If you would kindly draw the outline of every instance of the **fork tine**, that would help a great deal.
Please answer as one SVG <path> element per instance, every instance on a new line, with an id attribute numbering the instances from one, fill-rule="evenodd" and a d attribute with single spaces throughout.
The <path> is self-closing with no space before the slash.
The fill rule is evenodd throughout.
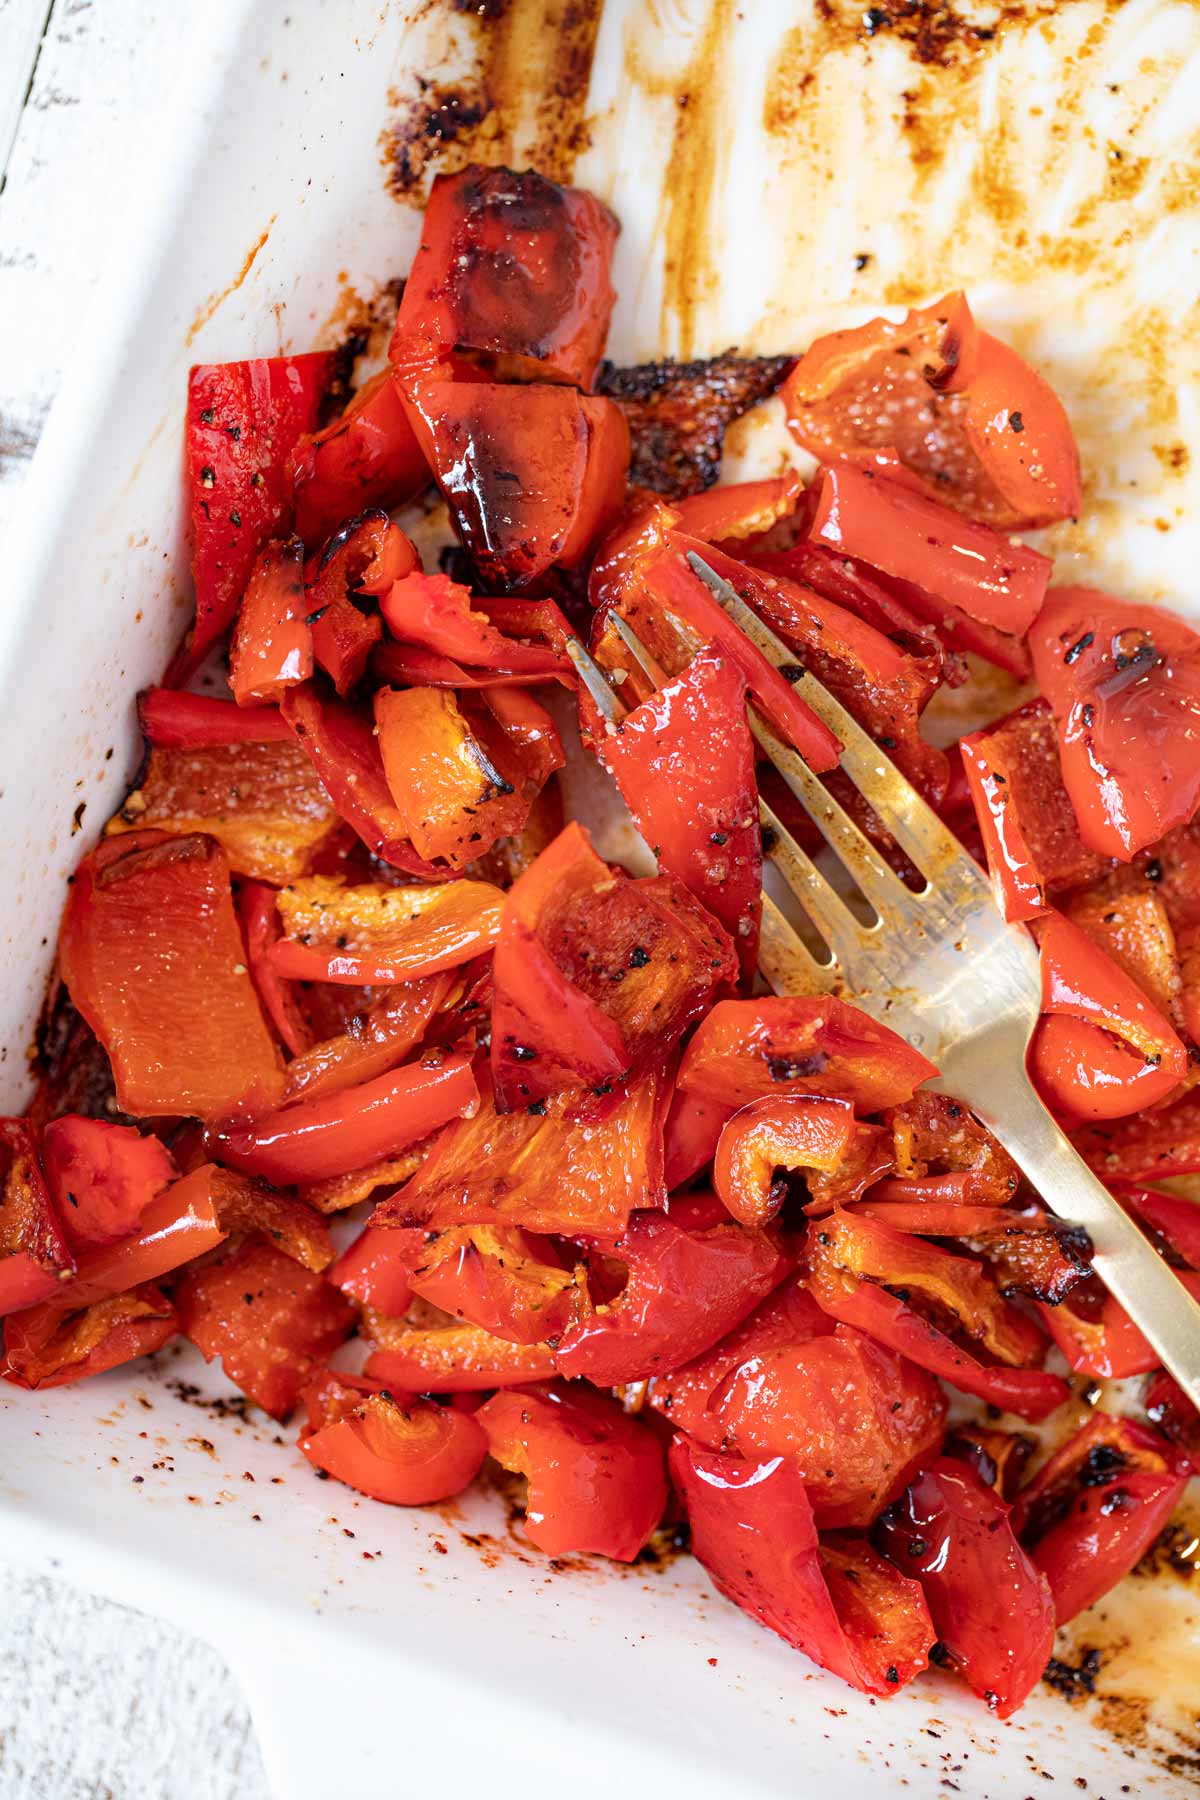
<path id="1" fill-rule="evenodd" d="M 812 676 L 804 676 L 801 691 L 810 708 L 834 732 L 843 744 L 841 767 L 886 822 L 889 830 L 926 879 L 941 888 L 942 898 L 973 905 L 990 899 L 990 885 L 949 830 L 849 712 Z M 775 667 L 796 663 L 794 653 L 766 626 L 727 583 L 696 554 L 688 552 L 688 564 L 752 642 Z"/>
<path id="2" fill-rule="evenodd" d="M 833 990 L 837 985 L 838 965 L 834 962 L 823 964 L 817 961 L 770 896 L 764 892 L 762 899 L 762 920 L 759 950 L 759 967 L 765 979 L 776 992 L 791 995 L 817 994 Z"/>
<path id="3" fill-rule="evenodd" d="M 671 678 L 652 655 L 626 620 L 614 610 L 609 616 L 607 622 L 612 625 L 623 645 L 627 648 L 639 667 L 656 688 L 660 688 L 668 683 Z"/>
<path id="4" fill-rule="evenodd" d="M 864 958 L 871 956 L 877 943 L 877 933 L 858 920 L 825 876 L 782 824 L 767 802 L 760 800 L 760 819 L 773 835 L 770 859 L 832 952 L 843 973 L 849 977 Z"/>

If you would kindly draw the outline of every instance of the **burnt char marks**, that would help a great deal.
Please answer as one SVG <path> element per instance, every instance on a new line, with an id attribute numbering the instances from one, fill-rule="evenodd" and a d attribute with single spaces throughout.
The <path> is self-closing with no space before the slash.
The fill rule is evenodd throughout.
<path id="1" fill-rule="evenodd" d="M 709 359 L 681 362 L 670 359 L 621 369 L 604 362 L 597 377 L 597 391 L 614 399 L 626 415 L 632 438 L 631 482 L 676 499 L 700 492 L 718 479 L 725 430 L 736 418 L 775 391 L 795 359 L 788 357 L 741 358 L 731 350 Z"/>

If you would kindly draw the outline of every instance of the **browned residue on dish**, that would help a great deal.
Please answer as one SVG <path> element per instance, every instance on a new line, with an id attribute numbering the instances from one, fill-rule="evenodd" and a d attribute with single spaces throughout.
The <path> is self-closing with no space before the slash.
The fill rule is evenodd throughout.
<path id="1" fill-rule="evenodd" d="M 455 171 L 472 162 L 533 166 L 557 180 L 570 180 L 577 155 L 588 145 L 587 96 L 602 0 L 484 0 L 484 4 L 468 4 L 468 0 L 435 0 L 430 13 L 444 26 L 446 67 L 428 66 L 408 90 L 393 90 L 389 98 L 393 114 L 380 140 L 390 191 L 403 202 L 420 208 L 434 174 Z"/>
<path id="2" fill-rule="evenodd" d="M 200 331 L 208 322 L 226 299 L 239 289 L 249 274 L 259 254 L 266 243 L 278 214 L 272 214 L 266 226 L 248 250 L 236 275 L 228 284 L 211 295 L 197 314 L 185 337 L 185 344 L 190 346 Z"/>

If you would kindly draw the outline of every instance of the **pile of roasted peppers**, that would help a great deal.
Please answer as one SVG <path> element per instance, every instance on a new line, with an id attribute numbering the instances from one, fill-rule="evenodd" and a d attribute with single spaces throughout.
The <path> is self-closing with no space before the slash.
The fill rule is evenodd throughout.
<path id="1" fill-rule="evenodd" d="M 1054 1630 L 1120 1580 L 1163 1529 L 1200 1454 L 1200 1419 L 1089 1268 L 1090 1245 L 1058 1223 L 969 1111 L 921 1087 L 934 1070 L 891 1032 L 842 1001 L 755 992 L 763 849 L 758 784 L 807 844 L 813 828 L 754 756 L 748 695 L 903 869 L 901 853 L 836 772 L 838 745 L 803 700 L 806 670 L 833 691 L 991 871 L 1003 910 L 1040 942 L 1045 1009 L 1030 1055 L 1039 1090 L 1155 1246 L 1200 1293 L 1200 1209 L 1146 1183 L 1200 1169 L 1200 637 L 1171 615 L 1087 589 L 1049 589 L 1050 559 L 1009 535 L 1079 511 L 1078 457 L 1060 402 L 1019 356 L 975 325 L 964 296 L 830 337 L 766 373 L 817 473 L 714 487 L 713 434 L 764 385 L 763 365 L 718 362 L 618 372 L 603 364 L 617 223 L 597 199 L 530 174 L 475 167 L 435 182 L 384 369 L 322 424 L 333 361 L 320 353 L 193 368 L 185 435 L 196 623 L 164 686 L 141 696 L 144 771 L 69 889 L 35 1103 L 0 1129 L 0 1302 L 5 1380 L 31 1390 L 77 1381 L 186 1337 L 275 1420 L 302 1410 L 299 1450 L 322 1471 L 379 1500 L 410 1506 L 456 1494 L 490 1457 L 527 1480 L 526 1535 L 541 1550 L 636 1558 L 660 1525 L 681 1532 L 724 1594 L 855 1688 L 886 1697 L 937 1660 L 1005 1716 L 1021 1704 L 1049 1661 Z M 602 860 L 582 821 L 564 822 L 556 777 L 576 714 L 584 753 L 600 759 L 658 862 L 649 879 Z M 1036 696 L 944 752 L 921 735 L 922 714 L 938 687 L 964 681 L 971 656 L 1036 685 Z M 1073 1394 L 1105 1379 L 1145 1375 L 1144 1420 L 1096 1408 L 1028 1480 L 1022 1421 L 1044 1421 Z M 685 561 L 695 546 L 796 653 L 778 673 L 734 629 Z M 391 516 L 435 482 L 460 545 L 432 571 Z M 581 633 L 629 711 L 606 730 L 567 655 Z M 339 1256 L 329 1217 L 372 1201 L 375 1209 Z M 633 624 L 662 673 L 631 667 L 615 618 Z M 976 1398 L 981 1424 L 947 1430 L 947 1389 Z M 185 685 L 225 645 L 227 693 Z"/>

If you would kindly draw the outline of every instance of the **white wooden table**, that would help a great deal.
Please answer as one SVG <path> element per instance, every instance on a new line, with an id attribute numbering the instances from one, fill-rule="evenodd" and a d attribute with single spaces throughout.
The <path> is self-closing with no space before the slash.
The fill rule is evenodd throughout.
<path id="1" fill-rule="evenodd" d="M 20 503 L 21 485 L 59 381 L 67 348 L 85 331 L 90 292 L 104 265 L 108 224 L 124 201 L 122 173 L 138 150 L 137 123 L 160 74 L 186 55 L 184 16 L 186 0 L 0 0 L 0 548 Z M 0 1797 L 18 1800 L 267 1800 L 263 1768 L 247 1712 L 223 1663 L 207 1646 L 160 1622 L 9 1567 L 0 1562 Z"/>

